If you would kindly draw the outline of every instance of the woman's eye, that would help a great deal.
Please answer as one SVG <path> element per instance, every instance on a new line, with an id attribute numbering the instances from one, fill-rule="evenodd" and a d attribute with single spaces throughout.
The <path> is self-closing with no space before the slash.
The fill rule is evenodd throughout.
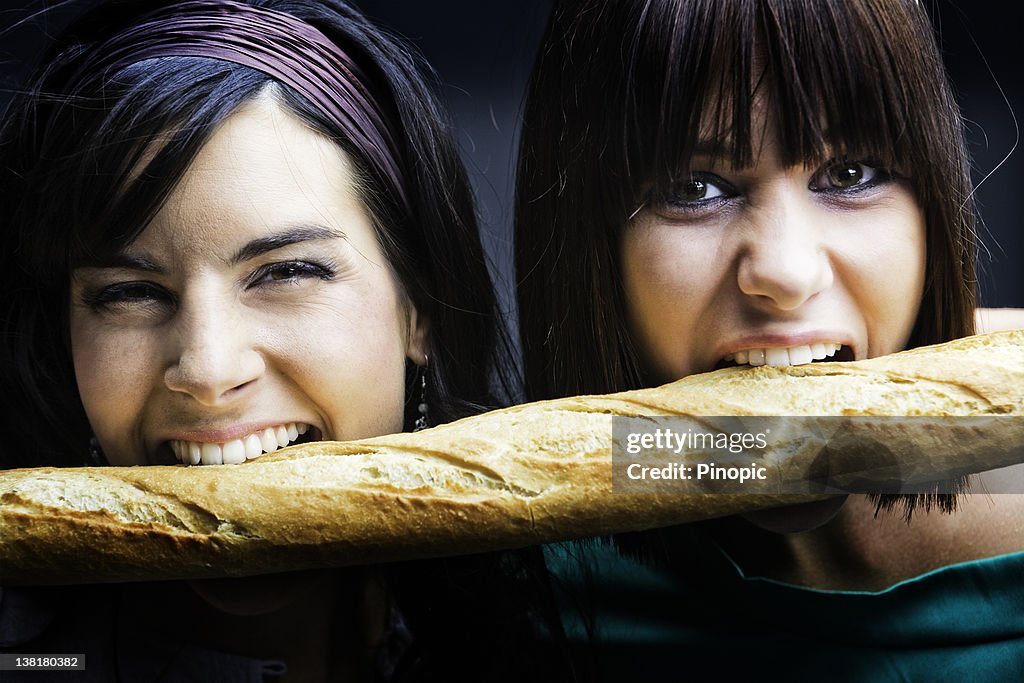
<path id="1" fill-rule="evenodd" d="M 97 291 L 86 295 L 86 302 L 95 308 L 107 308 L 128 307 L 155 303 L 172 302 L 172 296 L 166 289 L 154 283 L 143 281 L 130 281 L 107 286 Z"/>
<path id="2" fill-rule="evenodd" d="M 284 282 L 298 282 L 307 278 L 317 278 L 323 280 L 331 280 L 335 274 L 334 269 L 328 265 L 304 261 L 293 261 L 269 264 L 257 270 L 252 279 L 252 285 L 269 284 Z"/>
<path id="3" fill-rule="evenodd" d="M 664 196 L 664 201 L 667 205 L 677 207 L 691 207 L 695 208 L 707 203 L 730 197 L 735 194 L 731 187 L 723 180 L 711 174 L 694 174 L 684 179 L 674 182 Z"/>
<path id="4" fill-rule="evenodd" d="M 839 191 L 876 185 L 889 179 L 889 173 L 880 167 L 864 162 L 852 162 L 843 160 L 829 163 L 812 179 L 810 186 L 812 190 L 827 191 Z"/>

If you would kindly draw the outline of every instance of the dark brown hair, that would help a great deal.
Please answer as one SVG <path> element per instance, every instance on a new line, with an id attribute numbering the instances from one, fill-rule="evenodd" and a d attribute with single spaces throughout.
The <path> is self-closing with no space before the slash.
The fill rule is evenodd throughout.
<path id="1" fill-rule="evenodd" d="M 908 0 L 790 2 L 783 0 L 566 0 L 555 7 L 533 72 L 525 108 L 517 181 L 515 248 L 526 395 L 529 400 L 631 389 L 642 385 L 636 349 L 628 328 L 619 274 L 620 231 L 653 188 L 667 185 L 687 167 L 698 139 L 710 139 L 713 155 L 741 168 L 753 162 L 752 104 L 755 94 L 766 97 L 774 112 L 784 163 L 814 166 L 831 153 L 871 158 L 908 176 L 914 195 L 925 211 L 927 258 L 925 290 L 910 346 L 949 340 L 973 332 L 976 239 L 969 167 L 960 118 L 928 18 L 919 3 Z"/>
<path id="2" fill-rule="evenodd" d="M 76 20 L 55 44 L 39 69 L 7 111 L 0 135 L 0 394 L 5 398 L 0 467 L 83 464 L 90 431 L 77 390 L 69 349 L 66 320 L 68 273 L 77 264 L 120 249 L 140 235 L 220 123 L 246 103 L 268 92 L 282 108 L 343 148 L 362 181 L 359 191 L 373 219 L 381 245 L 406 294 L 430 324 L 427 396 L 434 422 L 451 420 L 495 404 L 495 389 L 504 389 L 504 333 L 477 228 L 473 198 L 446 116 L 427 81 L 426 67 L 403 42 L 387 34 L 342 0 L 243 0 L 248 4 L 286 13 L 316 28 L 351 56 L 392 128 L 395 148 L 386 152 L 396 158 L 404 188 L 389 186 L 367 143 L 341 129 L 336 120 L 299 91 L 253 68 L 207 57 L 165 56 L 107 69 L 97 65 L 104 41 L 121 27 L 138 25 L 147 10 L 174 5 L 175 1 L 108 0 Z M 393 681 L 546 680 L 561 676 L 562 652 L 537 634 L 558 632 L 559 624 L 547 595 L 539 548 L 454 558 L 396 563 L 375 569 L 387 578 L 388 597 L 400 607 L 401 624 L 389 624 L 377 658 Z M 407 424 L 417 413 L 416 369 L 408 364 Z M 145 164 L 145 172 L 133 173 L 156 139 L 164 142 Z"/>
<path id="3" fill-rule="evenodd" d="M 360 86 L 376 93 L 366 111 L 387 121 L 394 148 L 381 155 L 353 126 L 346 130 L 320 106 L 286 84 L 250 67 L 207 57 L 169 56 L 109 66 L 106 41 L 121 30 L 152 20 L 151 10 L 185 11 L 174 1 L 108 0 L 81 16 L 63 33 L 6 112 L 0 136 L 0 286 L 0 391 L 12 405 L 0 421 L 8 438 L 0 449 L 0 467 L 83 464 L 90 431 L 74 379 L 65 317 L 69 271 L 76 265 L 118 251 L 137 237 L 161 206 L 220 122 L 252 99 L 269 92 L 279 105 L 340 146 L 356 168 L 361 196 L 373 219 L 377 237 L 406 294 L 430 326 L 427 394 L 434 423 L 459 418 L 497 404 L 494 388 L 507 389 L 504 330 L 479 237 L 472 194 L 445 114 L 426 79 L 429 72 L 416 54 L 339 0 L 249 0 L 245 3 L 286 15 L 317 30 L 344 51 L 363 75 Z M 417 417 L 419 368 L 407 363 L 406 426 Z M 393 158 L 405 187 L 396 188 L 378 159 Z M 145 172 L 135 172 L 155 140 L 166 140 L 145 164 Z M 209 2 L 209 12 L 225 3 Z M 311 48 L 307 60 L 320 58 Z"/>

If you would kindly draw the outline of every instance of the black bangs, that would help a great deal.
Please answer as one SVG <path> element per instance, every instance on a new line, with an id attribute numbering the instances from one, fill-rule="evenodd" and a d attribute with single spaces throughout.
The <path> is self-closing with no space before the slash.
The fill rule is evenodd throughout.
<path id="1" fill-rule="evenodd" d="M 832 158 L 870 159 L 908 176 L 949 162 L 929 158 L 948 145 L 948 116 L 914 104 L 946 100 L 934 74 L 943 70 L 935 55 L 923 54 L 915 47 L 932 40 L 928 18 L 908 2 L 841 2 L 834 0 L 800 3 L 783 0 L 698 0 L 686 3 L 650 2 L 639 15 L 627 57 L 629 77 L 625 106 L 624 153 L 637 194 L 652 183 L 661 185 L 688 171 L 691 158 L 698 153 L 738 168 L 749 167 L 756 160 L 763 133 L 777 138 L 784 164 L 816 166 Z M 771 127 L 763 132 L 756 124 L 763 115 Z"/>
<path id="2" fill-rule="evenodd" d="M 622 230 L 652 194 L 689 173 L 691 160 L 698 152 L 738 168 L 753 164 L 765 131 L 778 141 L 783 163 L 815 167 L 835 157 L 881 165 L 905 178 L 925 216 L 926 245 L 925 286 L 909 346 L 937 343 L 973 332 L 976 243 L 969 165 L 961 120 L 928 16 L 916 0 L 557 0 L 531 78 L 523 118 L 517 174 L 515 243 L 520 332 L 528 398 L 535 400 L 567 395 L 621 391 L 643 385 L 619 268 Z M 763 118 L 772 128 L 758 128 Z"/>

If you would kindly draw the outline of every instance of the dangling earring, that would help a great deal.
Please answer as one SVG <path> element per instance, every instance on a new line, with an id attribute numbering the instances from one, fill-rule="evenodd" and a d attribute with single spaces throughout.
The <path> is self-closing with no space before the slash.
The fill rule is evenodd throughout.
<path id="1" fill-rule="evenodd" d="M 108 463 L 97 439 L 94 435 L 90 437 L 89 442 L 88 451 L 89 459 L 86 463 L 87 466 L 106 466 Z"/>
<path id="2" fill-rule="evenodd" d="M 425 355 L 425 362 L 422 369 L 421 380 L 421 393 L 420 402 L 417 407 L 420 416 L 414 421 L 414 432 L 420 431 L 430 427 L 428 416 L 429 407 L 427 401 L 426 388 L 426 380 L 429 364 L 429 357 Z"/>

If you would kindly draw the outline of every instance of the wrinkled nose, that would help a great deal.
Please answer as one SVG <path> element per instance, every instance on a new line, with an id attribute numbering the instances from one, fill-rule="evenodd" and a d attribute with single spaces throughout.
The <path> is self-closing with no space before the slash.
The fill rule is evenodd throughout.
<path id="1" fill-rule="evenodd" d="M 201 300 L 183 301 L 173 326 L 168 332 L 168 344 L 171 348 L 171 362 L 165 371 L 165 385 L 173 391 L 187 394 L 206 406 L 217 406 L 229 401 L 261 376 L 265 369 L 263 358 L 256 348 L 254 331 L 235 304 L 219 301 L 211 297 Z"/>
<path id="2" fill-rule="evenodd" d="M 739 289 L 762 306 L 788 311 L 797 309 L 817 294 L 831 287 L 834 281 L 834 274 L 820 224 L 816 220 L 814 211 L 805 207 L 793 206 L 783 194 L 776 201 L 776 205 L 758 211 L 745 231 L 737 273 Z"/>

